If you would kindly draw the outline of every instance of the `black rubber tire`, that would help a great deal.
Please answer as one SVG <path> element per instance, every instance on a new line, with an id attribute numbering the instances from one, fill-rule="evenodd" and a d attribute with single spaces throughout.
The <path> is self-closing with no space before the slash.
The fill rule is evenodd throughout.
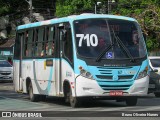
<path id="1" fill-rule="evenodd" d="M 64 96 L 64 99 L 66 103 L 70 103 L 70 93 L 68 92 L 66 92 Z"/>
<path id="2" fill-rule="evenodd" d="M 33 93 L 33 88 L 31 83 L 30 83 L 28 88 L 30 100 L 33 102 L 38 102 L 40 100 L 38 95 L 34 94 Z"/>
<path id="3" fill-rule="evenodd" d="M 129 106 L 136 106 L 138 100 L 137 97 L 130 97 L 126 99 L 126 105 Z"/>
<path id="4" fill-rule="evenodd" d="M 65 84 L 64 87 L 64 91 L 63 89 L 64 93 L 64 99 L 66 103 L 70 103 L 70 88 L 69 84 Z"/>
<path id="5" fill-rule="evenodd" d="M 81 103 L 82 101 L 76 97 L 74 97 L 72 96 L 72 92 L 70 88 L 69 94 L 69 98 L 70 106 L 73 108 L 77 108 L 81 106 Z"/>
<path id="6" fill-rule="evenodd" d="M 160 93 L 157 92 L 153 94 L 155 94 L 155 97 L 160 97 Z"/>
<path id="7" fill-rule="evenodd" d="M 45 101 L 46 99 L 46 95 L 39 95 L 41 101 Z"/>

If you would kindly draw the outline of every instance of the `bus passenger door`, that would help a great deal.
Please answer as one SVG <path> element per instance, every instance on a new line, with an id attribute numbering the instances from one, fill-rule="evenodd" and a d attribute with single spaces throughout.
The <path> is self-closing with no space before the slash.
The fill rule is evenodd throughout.
<path id="1" fill-rule="evenodd" d="M 63 38 L 62 40 L 63 36 L 63 27 L 59 27 L 58 30 L 58 47 L 59 51 L 58 49 L 59 56 L 58 54 L 59 60 L 58 67 L 57 65 L 58 71 L 57 70 L 58 74 L 57 75 L 58 79 L 58 83 L 57 81 L 58 85 L 57 87 L 59 88 L 57 90 L 59 91 L 57 91 L 59 95 L 62 93 L 62 88 L 63 90 L 62 85 L 62 77 L 63 71 L 62 67 L 63 53 Z"/>
<path id="2" fill-rule="evenodd" d="M 13 80 L 15 88 L 15 91 L 22 91 L 23 88 L 22 83 L 23 82 L 22 79 L 22 71 L 21 73 L 22 69 L 22 42 L 24 38 L 24 34 L 22 33 L 18 33 L 16 40 L 14 51 L 14 57 L 13 72 L 14 72 L 13 75 L 14 73 Z"/>
<path id="3" fill-rule="evenodd" d="M 63 26 L 59 27 L 58 28 L 58 51 L 59 55 L 58 53 L 59 60 L 58 67 L 56 67 L 60 69 L 58 69 L 58 73 L 55 75 L 58 75 L 58 93 L 61 95 L 63 91 L 63 81 L 67 79 L 68 80 L 72 78 L 73 76 L 72 72 L 72 68 L 70 66 L 74 65 L 73 64 L 73 49 L 71 33 L 70 25 L 69 23 L 65 23 Z"/>

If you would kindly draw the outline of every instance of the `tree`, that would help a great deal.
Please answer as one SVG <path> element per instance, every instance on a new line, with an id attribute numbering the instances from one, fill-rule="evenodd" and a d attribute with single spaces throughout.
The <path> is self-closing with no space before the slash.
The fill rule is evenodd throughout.
<path id="1" fill-rule="evenodd" d="M 20 0 L 22 1 L 18 0 L 0 0 L 0 16 L 13 14 L 17 14 L 16 13 L 21 11 L 22 12 L 29 10 L 27 9 L 25 8 L 28 8 L 28 3 L 27 5 L 25 0 Z"/>
<path id="2" fill-rule="evenodd" d="M 160 5 L 160 1 L 158 0 L 139 0 L 127 0 L 129 1 L 123 0 L 119 0 L 117 5 L 114 9 L 114 14 L 119 14 L 121 15 L 133 17 L 137 19 L 141 26 L 143 31 L 147 36 L 147 42 L 146 40 L 148 50 L 150 51 L 155 49 L 160 48 L 160 43 L 159 45 L 160 37 Z"/>
<path id="3" fill-rule="evenodd" d="M 28 15 L 28 3 L 27 5 L 25 0 L 18 1 L 20 0 L 0 0 L 0 17 L 1 15 L 0 20 L 0 42 L 8 40 L 8 37 L 12 37 L 15 36 L 15 29 L 16 25 L 19 25 L 21 20 L 22 20 L 22 17 L 26 15 L 27 13 Z"/>
<path id="4" fill-rule="evenodd" d="M 54 17 L 55 7 L 56 0 L 32 0 L 33 9 L 31 9 L 30 8 L 30 4 L 27 2 L 30 0 L 0 0 L 0 16 L 3 16 L 1 17 L 0 18 L 0 37 L 3 38 L 7 36 L 13 36 L 8 34 L 12 33 L 15 34 L 15 32 L 12 32 L 12 30 L 15 31 L 15 27 L 22 24 L 31 22 L 40 21 L 44 20 L 44 15 L 45 17 L 45 19 L 50 19 Z M 9 23 L 7 22 L 7 25 L 5 21 L 10 21 L 9 22 Z M 30 11 L 32 10 L 32 12 Z M 14 26 L 14 30 L 13 28 Z"/>
<path id="5" fill-rule="evenodd" d="M 79 14 L 85 12 L 90 12 L 94 13 L 94 8 L 96 0 L 57 0 L 56 7 L 56 16 L 58 17 L 62 17 L 75 14 Z"/>

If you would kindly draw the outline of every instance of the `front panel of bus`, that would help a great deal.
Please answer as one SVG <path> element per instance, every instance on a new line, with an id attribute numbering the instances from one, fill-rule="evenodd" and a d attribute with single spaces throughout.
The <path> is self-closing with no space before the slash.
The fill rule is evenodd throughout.
<path id="1" fill-rule="evenodd" d="M 74 61 L 74 68 L 76 76 L 75 80 L 76 86 L 76 96 L 117 96 L 146 95 L 148 90 L 148 64 L 147 53 L 144 40 L 139 26 L 137 22 L 132 20 L 117 19 L 109 18 L 99 18 L 97 19 L 87 19 L 75 20 L 73 24 L 74 24 L 74 29 L 75 33 L 74 36 L 75 40 L 74 40 L 76 51 L 76 55 Z"/>

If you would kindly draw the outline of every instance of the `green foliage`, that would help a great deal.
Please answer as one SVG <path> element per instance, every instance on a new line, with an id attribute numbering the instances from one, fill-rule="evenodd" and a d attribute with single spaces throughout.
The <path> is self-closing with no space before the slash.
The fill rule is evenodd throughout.
<path id="1" fill-rule="evenodd" d="M 67 0 L 61 1 L 63 0 L 57 0 L 56 9 L 56 16 L 58 17 L 62 17 L 67 16 L 73 14 L 79 14 L 83 12 L 81 11 L 91 10 L 89 11 L 94 11 L 94 1 L 92 0 Z"/>
<path id="2" fill-rule="evenodd" d="M 66 0 L 63 2 L 60 0 L 58 2 L 57 0 L 56 9 L 56 15 L 57 17 L 61 17 L 66 16 L 72 14 L 75 9 L 76 9 L 74 5 L 73 8 L 71 4 L 69 4 L 70 2 L 70 0 Z"/>
<path id="3" fill-rule="evenodd" d="M 3 14 L 9 11 L 9 7 L 8 6 L 4 6 L 0 8 L 0 14 Z"/>
<path id="4" fill-rule="evenodd" d="M 127 0 L 119 0 L 119 1 L 116 7 L 112 9 L 113 14 L 119 14 L 121 15 L 133 17 L 137 19 L 141 26 L 143 31 L 147 36 L 147 47 L 149 51 L 159 48 L 160 48 L 160 45 L 158 41 L 160 39 L 159 35 L 160 33 L 160 0 Z M 159 34 L 157 34 L 158 32 Z"/>
<path id="5" fill-rule="evenodd" d="M 1 0 L 0 1 L 0 15 L 5 13 L 9 11 L 10 7 L 8 4 Z"/>
<path id="6" fill-rule="evenodd" d="M 24 0 L 0 0 L 0 16 L 10 14 L 15 14 L 17 12 L 24 11 L 25 10 L 29 10 L 25 8 L 27 8 L 28 7 L 28 3 Z"/>
<path id="7" fill-rule="evenodd" d="M 147 41 L 146 42 L 148 50 L 151 51 L 157 49 L 159 46 L 159 42 L 157 41 L 158 40 L 151 37 L 148 37 Z"/>

